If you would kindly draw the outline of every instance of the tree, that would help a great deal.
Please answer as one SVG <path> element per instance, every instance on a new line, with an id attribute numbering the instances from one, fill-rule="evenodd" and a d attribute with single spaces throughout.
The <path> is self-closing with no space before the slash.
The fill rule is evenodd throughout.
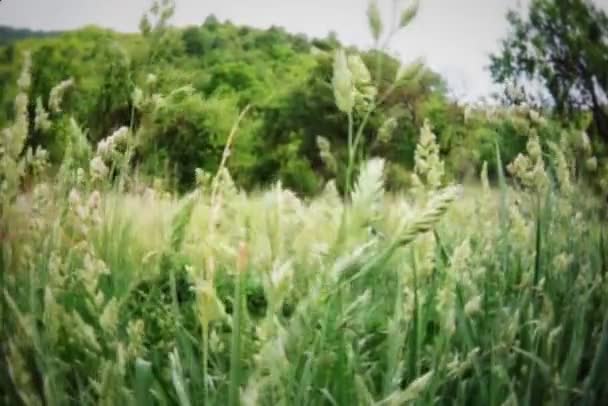
<path id="1" fill-rule="evenodd" d="M 181 34 L 169 26 L 169 22 L 174 15 L 176 6 L 175 0 L 155 0 L 150 9 L 143 14 L 140 20 L 139 27 L 141 33 L 148 41 L 148 59 L 150 63 L 165 60 L 170 60 L 183 52 Z"/>
<path id="2" fill-rule="evenodd" d="M 492 55 L 490 69 L 494 80 L 499 83 L 514 83 L 519 84 L 527 80 L 539 84 L 551 97 L 555 111 L 560 117 L 568 119 L 581 110 L 590 110 L 593 115 L 593 122 L 596 135 L 608 141 L 608 115 L 605 109 L 606 98 L 608 90 L 608 18 L 605 13 L 587 0 L 532 0 L 527 16 L 510 11 L 507 17 L 512 28 L 510 35 L 502 43 L 502 48 L 498 55 Z"/>
<path id="3" fill-rule="evenodd" d="M 92 140 L 96 142 L 110 134 L 113 129 L 120 126 L 130 124 L 131 116 L 131 108 L 130 101 L 133 88 L 133 83 L 131 78 L 132 70 L 130 59 L 122 47 L 114 41 L 109 41 L 100 44 L 98 52 L 105 62 L 99 76 L 100 85 L 96 95 L 95 104 L 89 115 L 89 125 Z"/>

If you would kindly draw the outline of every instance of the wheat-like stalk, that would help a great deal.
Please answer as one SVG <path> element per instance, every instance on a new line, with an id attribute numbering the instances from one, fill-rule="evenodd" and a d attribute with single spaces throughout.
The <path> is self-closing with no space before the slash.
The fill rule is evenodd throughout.
<path id="1" fill-rule="evenodd" d="M 458 186 L 450 186 L 434 196 L 427 205 L 423 212 L 413 222 L 406 226 L 404 231 L 399 238 L 398 244 L 402 246 L 410 243 L 419 235 L 430 231 L 448 209 L 453 202 L 462 194 L 462 187 Z"/>
<path id="2" fill-rule="evenodd" d="M 379 214 L 381 202 L 384 195 L 384 180 L 383 176 L 384 166 L 384 160 L 377 158 L 367 161 L 362 167 L 356 184 L 351 196 L 352 202 L 352 212 L 353 220 L 366 221 L 371 221 Z"/>

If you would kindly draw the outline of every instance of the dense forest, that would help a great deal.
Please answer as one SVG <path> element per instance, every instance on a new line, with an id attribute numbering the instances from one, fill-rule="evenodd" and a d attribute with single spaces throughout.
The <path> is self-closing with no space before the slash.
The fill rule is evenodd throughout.
<path id="1" fill-rule="evenodd" d="M 294 191 L 307 194 L 318 192 L 328 178 L 344 176 L 344 168 L 325 164 L 319 154 L 318 140 L 326 140 L 338 163 L 346 154 L 346 118 L 335 111 L 331 83 L 334 51 L 343 46 L 331 35 L 322 39 L 312 39 L 277 28 L 262 30 L 219 21 L 211 15 L 199 26 L 180 28 L 170 27 L 170 13 L 142 25 L 140 34 L 122 34 L 95 27 L 8 44 L 0 48 L 0 86 L 5 90 L 0 96 L 0 124 L 10 118 L 23 51 L 30 50 L 32 57 L 32 86 L 29 110 L 34 113 L 37 102 L 47 109 L 51 89 L 59 83 L 70 80 L 60 111 L 52 112 L 54 125 L 44 134 L 35 130 L 30 141 L 32 147 L 41 146 L 50 152 L 51 162 L 59 163 L 70 135 L 72 118 L 86 133 L 87 139 L 94 144 L 122 126 L 137 128 L 145 122 L 134 163 L 142 172 L 151 176 L 166 174 L 164 181 L 184 191 L 194 185 L 196 167 L 210 172 L 217 168 L 228 132 L 240 110 L 250 107 L 240 126 L 240 134 L 229 165 L 236 182 L 249 189 L 279 180 Z M 388 93 L 368 117 L 362 144 L 366 154 L 381 156 L 387 160 L 390 188 L 408 186 L 411 173 L 418 130 L 427 119 L 431 123 L 451 175 L 458 180 L 479 172 L 484 161 L 489 163 L 491 177 L 495 172 L 494 148 L 497 141 L 507 163 L 523 150 L 530 120 L 525 114 L 506 114 L 505 103 L 492 108 L 464 105 L 448 97 L 448 88 L 442 77 L 419 61 L 405 66 L 382 50 L 370 50 L 361 54 L 380 95 Z M 587 113 L 581 109 L 567 116 L 553 115 L 556 127 L 564 126 L 569 131 L 586 130 L 589 125 Z"/>
<path id="2" fill-rule="evenodd" d="M 608 209 L 608 16 L 588 0 L 530 0 L 522 10 L 505 15 L 510 29 L 486 64 L 500 91 L 484 102 L 466 103 L 450 96 L 449 82 L 419 59 L 406 64 L 391 53 L 389 39 L 412 24 L 425 2 L 392 0 L 394 15 L 386 19 L 377 0 L 367 3 L 368 30 L 375 46 L 363 50 L 341 43 L 334 33 L 315 39 L 277 27 L 258 29 L 208 17 L 198 26 L 174 27 L 174 0 L 155 0 L 141 18 L 137 33 L 121 33 L 92 25 L 71 31 L 47 33 L 0 27 L 0 405 L 341 405 L 604 406 L 608 397 Z"/>

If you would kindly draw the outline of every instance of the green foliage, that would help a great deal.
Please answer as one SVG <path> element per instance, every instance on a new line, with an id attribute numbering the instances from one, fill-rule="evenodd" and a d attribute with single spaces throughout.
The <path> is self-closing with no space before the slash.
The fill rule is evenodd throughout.
<path id="1" fill-rule="evenodd" d="M 87 404 L 404 405 L 601 404 L 607 392 L 604 374 L 608 350 L 606 252 L 603 206 L 581 180 L 581 173 L 599 169 L 593 145 L 575 122 L 569 129 L 528 108 L 465 109 L 447 99 L 439 77 L 418 64 L 401 69 L 389 55 L 340 50 L 337 64 L 330 54 L 301 52 L 303 38 L 285 40 L 281 30 L 270 30 L 271 41 L 260 46 L 279 60 L 270 73 L 248 68 L 221 50 L 209 50 L 222 80 L 200 73 L 204 61 L 186 56 L 180 47 L 160 53 L 147 47 L 176 33 L 165 26 L 173 2 L 162 0 L 149 12 L 161 22 L 141 21 L 146 45 L 139 53 L 138 37 L 101 44 L 111 62 L 83 77 L 79 65 L 63 61 L 56 49 L 74 56 L 92 44 L 69 51 L 54 43 L 45 51 L 55 66 L 65 67 L 60 83 L 46 87 L 44 68 L 32 82 L 28 55 L 18 76 L 14 112 L 0 139 L 0 363 L 0 400 L 2 404 Z M 171 177 L 153 166 L 158 163 L 172 169 L 181 187 L 195 190 L 182 197 L 141 179 L 140 175 Z M 232 35 L 229 44 L 253 32 L 209 20 L 202 29 Z M 483 162 L 481 185 L 462 188 L 451 181 Z M 100 109 L 117 116 L 87 131 L 81 120 Z M 94 95 L 82 94 L 85 110 L 76 98 L 88 82 L 105 84 Z M 487 162 L 494 162 L 499 188 L 489 188 Z M 232 175 L 240 185 L 275 184 L 252 193 L 235 186 Z M 59 171 L 50 170 L 43 145 L 49 147 Z M 303 200 L 284 185 L 300 192 L 321 194 Z M 234 55 L 259 55 L 236 45 Z M 29 95 L 34 82 L 44 93 Z M 344 185 L 342 199 L 335 181 Z M 511 178 L 505 179 L 504 158 Z"/>
<path id="2" fill-rule="evenodd" d="M 496 82 L 519 85 L 527 80 L 541 85 L 545 92 L 550 95 L 556 111 L 561 118 L 568 120 L 576 116 L 581 109 L 588 109 L 593 113 L 595 134 L 605 140 L 608 135 L 608 116 L 605 111 L 605 97 L 608 92 L 608 78 L 606 71 L 608 48 L 608 17 L 603 10 L 590 1 L 582 0 L 534 0 L 530 4 L 526 14 L 520 15 L 515 12 L 509 12 L 508 17 L 512 30 L 509 36 L 503 41 L 501 52 L 493 56 L 490 68 Z M 530 96 L 513 91 L 506 95 L 510 101 L 520 102 Z"/>
<path id="3" fill-rule="evenodd" d="M 134 89 L 131 62 L 124 49 L 116 43 L 110 43 L 102 48 L 100 57 L 105 61 L 104 67 L 100 77 L 101 83 L 88 120 L 89 127 L 95 129 L 96 134 L 91 134 L 92 141 L 96 142 L 108 135 L 111 131 L 117 127 L 130 124 L 131 116 L 131 96 Z"/>
<path id="4" fill-rule="evenodd" d="M 238 111 L 234 98 L 216 97 L 205 99 L 191 87 L 183 87 L 175 90 L 162 99 L 156 107 L 150 124 L 145 133 L 141 148 L 139 152 L 145 161 L 148 157 L 160 152 L 168 160 L 167 164 L 173 171 L 180 185 L 192 187 L 194 183 L 195 169 L 200 168 L 210 171 L 217 167 L 226 140 Z"/>
<path id="5" fill-rule="evenodd" d="M 428 184 L 408 195 L 386 195 L 382 158 L 363 163 L 350 200 L 339 199 L 332 188 L 305 202 L 279 185 L 250 195 L 221 184 L 213 195 L 205 188 L 179 199 L 110 190 L 102 194 L 83 183 L 66 194 L 56 186 L 61 176 L 35 185 L 32 211 L 20 212 L 19 203 L 3 199 L 3 206 L 15 214 L 1 221 L 21 233 L 3 241 L 0 261 L 2 297 L 2 362 L 9 367 L 0 377 L 3 403 L 69 402 L 76 398 L 80 404 L 182 404 L 206 399 L 206 404 L 324 404 L 329 398 L 338 404 L 442 404 L 501 405 L 506 402 L 599 405 L 606 389 L 601 376 L 606 356 L 606 280 L 603 267 L 606 249 L 596 205 L 563 187 L 574 180 L 567 172 L 552 178 L 555 184 L 544 191 L 503 184 L 502 190 L 465 190 L 465 201 L 456 188 Z M 416 156 L 418 175 L 438 164 L 436 142 L 424 131 Z M 198 103 L 191 90 L 179 89 L 171 96 L 176 103 Z M 540 161 L 559 166 L 542 144 Z M 47 384 L 38 390 L 37 376 L 45 376 Z M 529 127 L 550 131 L 538 123 Z"/>
<path id="6" fill-rule="evenodd" d="M 261 30 L 221 23 L 211 16 L 200 26 L 177 30 L 168 26 L 172 4 L 159 5 L 147 14 L 148 26 L 143 36 L 121 35 L 93 28 L 65 34 L 61 36 L 17 45 L 33 48 L 34 69 L 32 94 L 42 95 L 42 104 L 47 107 L 49 91 L 60 81 L 73 78 L 75 83 L 66 95 L 62 114 L 87 125 L 89 141 L 93 145 L 121 126 L 143 126 L 136 159 L 146 173 L 156 176 L 167 170 L 183 188 L 192 187 L 195 167 L 213 170 L 230 127 L 239 110 L 252 103 L 254 109 L 242 126 L 230 164 L 236 182 L 246 187 L 253 187 L 280 180 L 298 192 L 311 193 L 319 190 L 324 181 L 332 176 L 321 162 L 315 140 L 318 135 L 327 136 L 338 159 L 346 154 L 347 138 L 344 131 L 346 120 L 335 111 L 331 83 L 333 59 L 330 51 L 340 45 L 331 35 L 327 39 L 310 40 L 300 35 L 292 35 L 279 28 Z M 416 134 L 423 112 L 419 111 L 422 103 L 437 92 L 437 100 L 446 100 L 438 94 L 445 92 L 437 76 L 426 70 L 420 74 L 406 78 L 397 92 L 373 113 L 363 136 L 368 152 L 381 154 L 399 165 L 411 166 Z M 177 88 L 192 85 L 194 90 L 186 97 L 174 96 L 150 116 L 152 126 L 144 123 L 143 113 L 133 109 L 132 96 L 136 86 L 143 88 L 150 72 L 157 77 L 151 93 L 167 96 Z M 380 90 L 386 90 L 397 74 L 399 62 L 385 54 L 370 53 L 362 58 L 374 77 L 381 75 Z M 51 150 L 52 162 L 59 163 L 65 143 L 65 132 L 56 126 L 46 135 L 34 133 L 31 143 Z M 4 93 L 2 103 L 10 106 L 17 61 L 10 58 L 0 65 L 0 80 L 6 80 L 8 92 Z M 374 141 L 381 126 L 390 117 L 396 117 L 397 125 L 389 142 L 380 144 Z M 382 62 L 382 70 L 374 65 L 379 57 Z M 312 47 L 322 51 L 313 54 Z"/>
<path id="7" fill-rule="evenodd" d="M 32 86 L 28 110 L 34 116 L 38 97 L 46 110 L 51 90 L 60 82 L 72 78 L 75 82 L 65 94 L 61 112 L 49 112 L 53 126 L 46 134 L 32 128 L 28 142 L 31 147 L 43 147 L 50 152 L 51 163 L 58 167 L 63 155 L 71 116 L 83 126 L 89 143 L 93 146 L 122 126 L 130 127 L 137 135 L 134 164 L 148 177 L 165 179 L 183 191 L 194 186 L 194 169 L 215 170 L 232 124 L 240 112 L 248 105 L 253 106 L 242 123 L 231 154 L 229 167 L 237 185 L 250 189 L 280 181 L 296 192 L 306 194 L 317 193 L 328 180 L 335 178 L 341 191 L 349 172 L 343 167 L 330 168 L 323 161 L 317 143 L 319 135 L 329 141 L 331 154 L 336 162 L 348 161 L 348 118 L 336 109 L 332 87 L 334 52 L 341 46 L 334 33 L 320 39 L 309 39 L 275 27 L 265 30 L 239 26 L 209 16 L 201 25 L 178 29 L 169 26 L 175 4 L 166 1 L 156 3 L 144 16 L 141 34 L 119 34 L 93 27 L 49 37 L 29 39 L 0 47 L 0 85 L 6 90 L 0 96 L 0 124 L 11 116 L 21 50 L 30 48 L 33 58 Z M 369 83 L 357 83 L 356 108 L 352 116 L 354 129 L 362 125 L 355 162 L 365 155 L 382 156 L 389 164 L 388 182 L 395 190 L 410 185 L 403 174 L 413 170 L 415 149 L 419 130 L 426 118 L 432 123 L 450 178 L 459 179 L 478 173 L 484 161 L 489 163 L 490 177 L 495 175 L 494 144 L 498 142 L 506 160 L 512 159 L 526 147 L 521 132 L 508 118 L 496 120 L 480 115 L 465 123 L 466 107 L 449 98 L 445 81 L 419 61 L 404 65 L 381 49 L 362 53 L 348 48 L 346 55 L 361 55 L 361 64 L 369 73 Z M 417 14 L 418 3 L 406 4 L 393 26 L 383 22 L 376 6 L 372 3 L 369 13 L 371 27 L 386 41 Z M 133 99 L 137 88 L 145 89 L 146 97 L 163 97 L 164 103 L 145 112 L 136 106 Z M 588 123 L 578 116 L 573 129 L 583 129 Z M 367 114 L 366 109 L 373 97 L 369 91 L 377 92 L 374 108 Z M 152 85 L 147 84 L 151 73 L 155 79 Z M 190 89 L 180 95 L 177 88 Z"/>

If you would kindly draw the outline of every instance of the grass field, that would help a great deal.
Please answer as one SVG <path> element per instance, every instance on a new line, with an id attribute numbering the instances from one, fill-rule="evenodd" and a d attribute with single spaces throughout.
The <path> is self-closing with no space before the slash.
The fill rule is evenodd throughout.
<path id="1" fill-rule="evenodd" d="M 607 296 L 603 235 L 592 210 L 550 191 L 537 199 L 504 186 L 491 190 L 477 186 L 419 192 L 415 195 L 383 195 L 381 161 L 373 160 L 364 167 L 349 203 L 344 203 L 331 184 L 321 196 L 304 201 L 279 186 L 249 196 L 224 180 L 213 196 L 203 188 L 181 199 L 148 191 L 138 194 L 73 190 L 64 193 L 48 184 L 39 184 L 28 198 L 20 198 L 9 221 L 15 234 L 3 243 L 4 331 L 10 331 L 4 351 L 10 363 L 3 383 L 16 392 L 5 394 L 5 400 L 18 398 L 28 404 L 52 403 L 156 404 L 283 404 L 579 404 L 600 399 L 596 387 L 605 366 L 605 335 L 601 338 Z"/>
<path id="2" fill-rule="evenodd" d="M 200 174 L 198 187 L 183 197 L 139 184 L 129 167 L 131 131 L 121 130 L 101 142 L 85 170 L 75 165 L 86 141 L 74 137 L 57 172 L 45 171 L 45 155 L 24 153 L 29 125 L 26 94 L 17 96 L 15 123 L 2 133 L 0 212 L 2 249 L 0 253 L 1 335 L 0 402 L 7 405 L 122 404 L 235 405 L 601 405 L 608 397 L 605 385 L 608 362 L 608 283 L 606 276 L 605 218 L 595 197 L 577 177 L 569 145 L 543 144 L 532 134 L 525 153 L 508 166 L 508 178 L 497 147 L 497 179 L 489 185 L 485 169 L 474 186 L 447 185 L 436 139 L 427 126 L 421 132 L 411 188 L 400 193 L 385 193 L 385 161 L 376 157 L 355 164 L 356 148 L 350 149 L 346 193 L 340 194 L 333 180 L 320 195 L 302 199 L 279 184 L 251 194 L 236 188 L 223 162 L 216 174 Z M 104 165 L 105 154 L 112 156 L 114 173 Z M 127 149 L 113 148 L 124 141 Z"/>

